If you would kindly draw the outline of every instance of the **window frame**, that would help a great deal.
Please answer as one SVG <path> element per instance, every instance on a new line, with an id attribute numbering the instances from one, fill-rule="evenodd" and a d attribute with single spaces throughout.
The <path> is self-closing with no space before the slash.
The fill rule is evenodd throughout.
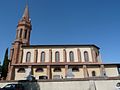
<path id="1" fill-rule="evenodd" d="M 30 63 L 31 59 L 31 52 L 27 52 L 26 55 L 26 63 Z"/>
<path id="2" fill-rule="evenodd" d="M 92 77 L 95 77 L 96 76 L 96 72 L 94 71 L 90 72 L 92 73 Z"/>
<path id="3" fill-rule="evenodd" d="M 22 34 L 23 30 L 22 27 L 19 31 L 19 38 L 22 38 Z"/>
<path id="4" fill-rule="evenodd" d="M 56 51 L 55 54 L 55 62 L 60 62 L 60 55 L 59 51 Z"/>
<path id="5" fill-rule="evenodd" d="M 41 53 L 40 63 L 41 61 L 42 63 L 45 62 L 45 52 L 43 50 Z"/>
<path id="6" fill-rule="evenodd" d="M 70 62 L 74 62 L 74 53 L 75 52 L 71 51 L 69 53 L 69 58 Z"/>
<path id="7" fill-rule="evenodd" d="M 25 68 L 19 68 L 17 71 L 17 73 L 25 73 Z"/>
<path id="8" fill-rule="evenodd" d="M 85 62 L 89 62 L 89 56 L 88 51 L 84 51 L 84 58 Z"/>
<path id="9" fill-rule="evenodd" d="M 25 30 L 24 33 L 24 39 L 28 38 L 27 37 L 27 30 Z"/>
<path id="10" fill-rule="evenodd" d="M 62 71 L 60 67 L 55 67 L 53 71 L 56 72 L 61 72 Z"/>
<path id="11" fill-rule="evenodd" d="M 79 70 L 80 72 L 79 67 L 72 67 L 72 72 L 79 72 Z"/>
<path id="12" fill-rule="evenodd" d="M 35 72 L 44 72 L 44 69 L 42 68 L 36 68 Z"/>

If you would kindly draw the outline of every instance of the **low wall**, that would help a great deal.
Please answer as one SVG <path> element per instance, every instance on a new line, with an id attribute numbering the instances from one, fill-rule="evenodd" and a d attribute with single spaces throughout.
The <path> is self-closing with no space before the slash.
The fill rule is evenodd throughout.
<path id="1" fill-rule="evenodd" d="M 1 81 L 0 83 L 0 87 L 2 87 L 6 85 L 6 84 L 13 83 L 21 83 L 25 86 L 25 90 L 116 90 L 116 85 L 119 81 L 120 83 L 120 80 L 116 79 L 118 80 L 50 80 L 34 81 L 30 82 L 26 81 Z"/>

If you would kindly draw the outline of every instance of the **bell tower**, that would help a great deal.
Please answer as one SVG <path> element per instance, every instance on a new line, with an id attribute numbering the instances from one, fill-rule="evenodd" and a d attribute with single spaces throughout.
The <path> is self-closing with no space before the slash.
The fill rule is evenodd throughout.
<path id="1" fill-rule="evenodd" d="M 16 65 L 21 63 L 21 59 L 19 58 L 22 58 L 21 55 L 22 48 L 20 48 L 24 45 L 25 46 L 29 46 L 30 44 L 30 36 L 32 28 L 31 21 L 29 15 L 29 11 L 28 6 L 27 4 L 24 10 L 23 16 L 22 17 L 19 21 L 17 26 L 16 37 L 13 43 L 12 42 L 12 46 L 10 52 L 10 58 L 11 62 L 10 62 L 8 75 L 7 80 L 14 80 L 15 66 Z"/>
<path id="2" fill-rule="evenodd" d="M 26 5 L 23 15 L 21 19 L 18 23 L 17 28 L 16 40 L 14 41 L 17 41 L 24 45 L 29 45 L 30 43 L 30 36 L 32 25 L 31 26 L 31 21 L 29 16 L 29 12 L 28 5 Z"/>
<path id="3" fill-rule="evenodd" d="M 30 35 L 32 27 L 31 22 L 29 15 L 29 12 L 28 5 L 26 5 L 22 18 L 20 19 L 17 26 L 16 37 L 16 38 L 12 44 L 12 46 L 11 51 L 12 49 L 11 53 L 12 51 L 11 55 L 11 59 L 10 57 L 11 61 L 11 64 L 16 64 L 20 62 L 19 59 L 20 52 L 21 46 L 25 45 L 23 46 L 29 46 L 30 44 Z"/>

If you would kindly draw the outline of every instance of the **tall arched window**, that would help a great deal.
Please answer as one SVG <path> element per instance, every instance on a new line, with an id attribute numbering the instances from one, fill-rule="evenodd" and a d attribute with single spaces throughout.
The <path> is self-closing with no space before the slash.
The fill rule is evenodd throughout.
<path id="1" fill-rule="evenodd" d="M 89 62 L 89 58 L 88 53 L 86 50 L 84 53 L 84 58 L 85 62 Z"/>
<path id="2" fill-rule="evenodd" d="M 27 30 L 25 30 L 24 33 L 24 39 L 28 38 L 27 37 Z"/>
<path id="3" fill-rule="evenodd" d="M 26 62 L 30 62 L 31 57 L 31 53 L 29 52 L 27 52 L 26 57 Z"/>
<path id="4" fill-rule="evenodd" d="M 58 51 L 56 52 L 55 53 L 55 62 L 59 62 L 60 58 L 60 55 Z"/>
<path id="5" fill-rule="evenodd" d="M 74 54 L 71 50 L 69 54 L 70 62 L 73 62 L 74 60 Z"/>
<path id="6" fill-rule="evenodd" d="M 41 52 L 41 62 L 45 62 L 45 52 Z"/>
<path id="7" fill-rule="evenodd" d="M 22 29 L 20 29 L 19 34 L 19 38 L 23 37 L 22 36 Z"/>
<path id="8" fill-rule="evenodd" d="M 96 72 L 94 71 L 92 71 L 92 76 L 96 76 Z"/>

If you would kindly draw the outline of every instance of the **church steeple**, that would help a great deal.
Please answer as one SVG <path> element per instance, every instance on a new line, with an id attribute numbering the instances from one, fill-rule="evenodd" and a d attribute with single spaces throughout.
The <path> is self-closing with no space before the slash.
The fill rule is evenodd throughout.
<path id="1" fill-rule="evenodd" d="M 18 57 L 19 59 L 20 56 L 19 55 L 21 48 L 21 46 L 25 45 L 28 46 L 30 45 L 30 35 L 32 27 L 29 15 L 28 6 L 29 5 L 26 5 L 22 18 L 23 19 L 20 19 L 18 23 L 17 27 L 16 31 L 17 30 L 16 34 L 16 38 L 12 44 L 11 53 L 11 57 L 10 57 L 12 65 L 14 63 L 18 63 L 19 61 Z"/>
<path id="2" fill-rule="evenodd" d="M 28 5 L 26 5 L 22 18 L 22 19 L 26 19 L 25 20 L 29 21 L 29 12 Z"/>
<path id="3" fill-rule="evenodd" d="M 23 15 L 20 21 L 18 22 L 17 29 L 16 41 L 18 41 L 23 44 L 25 45 L 29 45 L 30 43 L 30 35 L 32 27 L 30 18 L 29 13 L 29 9 L 27 4 L 26 7 L 25 7 Z"/>

